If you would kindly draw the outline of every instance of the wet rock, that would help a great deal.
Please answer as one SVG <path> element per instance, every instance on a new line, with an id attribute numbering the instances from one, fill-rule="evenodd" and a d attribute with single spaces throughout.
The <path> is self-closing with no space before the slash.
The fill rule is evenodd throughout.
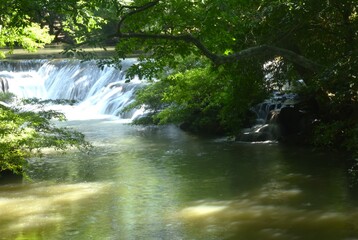
<path id="1" fill-rule="evenodd" d="M 272 97 L 257 105 L 251 110 L 257 115 L 256 124 L 250 128 L 244 129 L 236 138 L 237 141 L 253 142 L 273 140 L 274 141 L 298 143 L 306 143 L 308 138 L 307 137 L 312 131 L 313 117 L 300 107 L 301 101 L 297 95 L 293 94 L 283 94 L 275 93 Z"/>
<path id="2" fill-rule="evenodd" d="M 9 85 L 7 79 L 0 77 L 0 92 L 6 93 L 7 91 L 8 93 L 9 87 Z"/>
<path id="3" fill-rule="evenodd" d="M 277 123 L 280 129 L 281 135 L 283 137 L 285 137 L 299 133 L 302 129 L 302 124 L 301 124 L 303 117 L 303 113 L 298 110 L 298 109 L 291 107 L 285 107 L 280 110 L 280 111 L 277 117 Z"/>

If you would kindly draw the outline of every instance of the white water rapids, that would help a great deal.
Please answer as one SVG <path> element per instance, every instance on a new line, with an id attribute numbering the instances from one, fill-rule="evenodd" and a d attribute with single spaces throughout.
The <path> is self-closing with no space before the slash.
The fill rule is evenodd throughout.
<path id="1" fill-rule="evenodd" d="M 74 100 L 78 103 L 73 106 L 56 106 L 55 109 L 65 113 L 69 120 L 75 120 L 101 118 L 114 116 L 129 121 L 143 112 L 141 110 L 124 113 L 121 111 L 134 100 L 134 92 L 144 84 L 137 78 L 131 79 L 127 79 L 125 73 L 129 66 L 136 63 L 136 59 L 127 59 L 122 62 L 122 69 L 120 70 L 110 66 L 105 66 L 102 70 L 94 61 L 82 62 L 78 60 L 63 60 L 34 60 L 12 61 L 0 62 L 0 78 L 5 79 L 9 83 L 9 87 L 8 91 L 15 94 L 18 98 L 59 99 Z M 131 80 L 127 84 L 126 80 Z"/>

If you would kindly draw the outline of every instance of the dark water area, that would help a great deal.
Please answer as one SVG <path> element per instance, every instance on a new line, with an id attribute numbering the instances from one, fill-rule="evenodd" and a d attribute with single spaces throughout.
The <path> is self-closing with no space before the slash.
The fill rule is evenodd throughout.
<path id="1" fill-rule="evenodd" d="M 64 155 L 48 151 L 43 159 L 32 159 L 27 173 L 32 178 L 23 183 L 0 186 L 0 239 L 247 239 L 306 239 L 358 239 L 358 214 L 356 198 L 351 194 L 342 155 L 338 153 L 326 153 L 304 148 L 283 146 L 276 143 L 256 144 L 230 142 L 223 139 L 205 138 L 185 133 L 174 126 L 160 127 L 145 127 L 131 126 L 115 120 L 103 120 L 70 121 L 66 123 L 86 134 L 95 147 L 93 152 L 88 155 L 74 151 Z"/>

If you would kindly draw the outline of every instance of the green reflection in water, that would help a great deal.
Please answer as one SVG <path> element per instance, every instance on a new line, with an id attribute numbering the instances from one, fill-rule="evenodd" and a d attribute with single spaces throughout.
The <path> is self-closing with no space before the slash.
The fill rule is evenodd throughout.
<path id="1" fill-rule="evenodd" d="M 178 130 L 174 127 L 154 128 L 141 128 L 124 125 L 114 121 L 97 121 L 73 122 L 69 123 L 87 134 L 96 147 L 95 152 L 89 156 L 76 153 L 65 155 L 50 154 L 43 160 L 34 159 L 28 171 L 33 179 L 32 183 L 4 186 L 0 188 L 0 208 L 4 209 L 0 215 L 0 239 L 54 239 L 264 239 L 358 239 L 357 206 L 349 191 L 343 166 L 334 159 L 342 156 L 331 154 L 324 154 L 304 149 L 283 147 L 278 145 L 258 145 L 234 143 L 196 137 Z"/>

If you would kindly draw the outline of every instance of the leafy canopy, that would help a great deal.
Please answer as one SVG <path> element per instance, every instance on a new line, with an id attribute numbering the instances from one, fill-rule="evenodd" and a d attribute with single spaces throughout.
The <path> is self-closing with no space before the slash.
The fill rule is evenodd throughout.
<path id="1" fill-rule="evenodd" d="M 264 98 L 265 94 L 273 89 L 291 83 L 301 78 L 307 85 L 297 93 L 304 99 L 313 99 L 315 108 L 311 106 L 307 110 L 314 114 L 319 123 L 314 136 L 314 142 L 319 145 L 335 145 L 358 146 L 356 132 L 350 129 L 357 129 L 357 45 L 358 20 L 357 7 L 354 0 L 299 0 L 229 0 L 225 1 L 213 0 L 136 0 L 128 1 L 106 0 L 68 0 L 54 1 L 42 0 L 16 1 L 4 0 L 0 6 L 6 17 L 0 19 L 0 26 L 11 28 L 27 27 L 34 23 L 42 27 L 48 25 L 51 31 L 54 22 L 60 23 L 62 33 L 79 46 L 87 45 L 96 46 L 110 42 L 116 44 L 116 54 L 112 60 L 116 61 L 136 52 L 141 63 L 130 68 L 129 75 L 141 74 L 149 79 L 158 79 L 139 93 L 135 106 L 142 104 L 153 108 L 152 119 L 161 122 L 187 122 L 194 129 L 216 128 L 235 133 L 247 120 L 247 109 Z M 274 77 L 269 83 L 264 76 L 268 70 L 262 67 L 269 62 L 277 63 L 268 71 Z M 342 137 L 348 141 L 341 141 Z"/>
<path id="2" fill-rule="evenodd" d="M 275 86 L 290 84 L 301 78 L 307 86 L 297 92 L 303 100 L 313 99 L 313 103 L 307 109 L 319 122 L 314 132 L 313 142 L 318 145 L 341 146 L 357 150 L 358 143 L 356 133 L 358 118 L 357 58 L 358 16 L 355 1 L 350 0 L 316 1 L 304 0 L 300 1 L 284 0 L 239 1 L 235 0 L 224 1 L 212 0 L 208 1 L 174 0 L 172 1 L 132 1 L 130 5 L 120 7 L 118 24 L 113 36 L 118 39 L 117 49 L 118 55 L 124 57 L 130 53 L 140 50 L 143 62 L 135 67 L 133 73 L 146 73 L 161 80 L 139 93 L 137 103 L 156 108 L 160 105 L 162 110 L 153 112 L 153 118 L 158 122 L 187 121 L 195 128 L 203 122 L 215 122 L 225 129 L 235 132 L 245 119 L 245 110 L 256 103 Z M 263 75 L 265 62 L 277 62 L 269 72 L 275 77 L 268 83 Z M 162 105 L 152 101 L 159 100 Z M 147 69 L 156 69 L 154 72 Z"/>

